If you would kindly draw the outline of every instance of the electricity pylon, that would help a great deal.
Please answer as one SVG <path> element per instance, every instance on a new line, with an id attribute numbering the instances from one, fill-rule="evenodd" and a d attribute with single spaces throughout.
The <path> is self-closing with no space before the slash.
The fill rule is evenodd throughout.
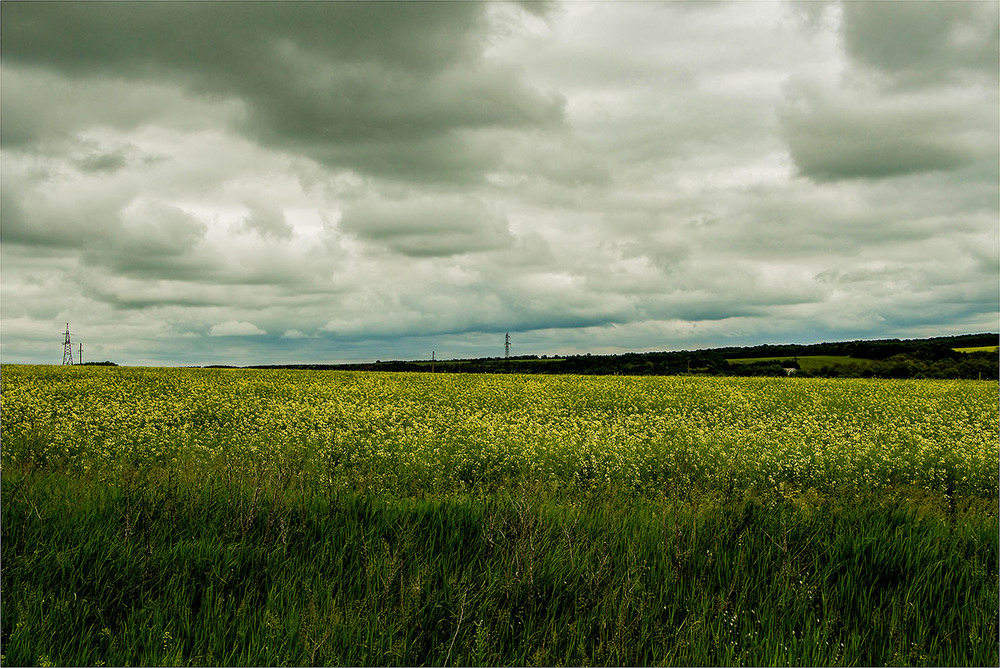
<path id="1" fill-rule="evenodd" d="M 66 326 L 66 330 L 64 334 L 64 346 L 63 365 L 73 365 L 73 352 L 70 334 L 69 325 L 67 322 Z"/>

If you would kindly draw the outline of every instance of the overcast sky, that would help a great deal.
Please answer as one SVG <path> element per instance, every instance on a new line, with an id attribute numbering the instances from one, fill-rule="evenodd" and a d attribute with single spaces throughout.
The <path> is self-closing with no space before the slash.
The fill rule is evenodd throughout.
<path id="1" fill-rule="evenodd" d="M 597 353 L 974 333 L 1000 330 L 998 2 L 670 2 L 52 3 L 3 1 L 2 16 L 2 173 L 0 353 L 3 362 L 60 363 L 66 322 L 88 361 L 151 364 L 326 362 L 502 356 L 505 331 L 511 333 L 511 354 Z"/>

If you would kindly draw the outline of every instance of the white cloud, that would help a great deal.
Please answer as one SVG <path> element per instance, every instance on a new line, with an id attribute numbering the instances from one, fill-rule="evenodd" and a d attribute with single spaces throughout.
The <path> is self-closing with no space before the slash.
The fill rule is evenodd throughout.
<path id="1" fill-rule="evenodd" d="M 252 323 L 245 321 L 229 321 L 218 324 L 212 326 L 209 332 L 209 336 L 253 336 L 266 334 L 266 332 Z"/>

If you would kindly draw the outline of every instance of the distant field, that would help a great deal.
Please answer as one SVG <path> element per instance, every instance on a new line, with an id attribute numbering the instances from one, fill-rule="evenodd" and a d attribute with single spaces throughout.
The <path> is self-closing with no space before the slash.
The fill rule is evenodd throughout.
<path id="1" fill-rule="evenodd" d="M 965 353 L 982 352 L 997 352 L 1000 346 L 981 346 L 977 347 L 970 347 L 952 348 L 957 352 Z"/>
<path id="2" fill-rule="evenodd" d="M 872 361 L 867 359 L 855 358 L 847 356 L 800 356 L 796 358 L 786 356 L 784 357 L 771 357 L 728 359 L 726 361 L 735 364 L 773 361 L 778 362 L 788 359 L 797 359 L 801 369 L 810 372 L 817 371 L 823 367 L 850 364 L 855 364 L 859 366 L 866 366 L 870 365 Z"/>

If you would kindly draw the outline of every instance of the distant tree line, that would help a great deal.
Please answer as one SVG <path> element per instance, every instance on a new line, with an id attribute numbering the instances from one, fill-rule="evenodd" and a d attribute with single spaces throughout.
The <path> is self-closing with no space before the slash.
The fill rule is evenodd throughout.
<path id="1" fill-rule="evenodd" d="M 533 355 L 437 361 L 431 366 L 430 362 L 378 361 L 371 363 L 332 365 L 328 364 L 258 365 L 252 368 L 324 369 L 403 372 L 430 371 L 450 373 L 523 373 L 605 375 L 676 375 L 787 376 L 792 368 L 797 376 L 842 377 L 987 379 L 1000 377 L 1000 360 L 996 351 L 958 352 L 953 348 L 997 346 L 998 334 L 978 334 L 910 340 L 882 340 L 719 348 L 693 351 L 630 353 L 610 355 L 537 356 Z M 832 364 L 810 372 L 801 369 L 797 358 L 806 356 L 834 356 L 854 358 L 858 361 Z M 774 358 L 769 360 L 741 362 L 727 361 L 754 358 Z"/>
<path id="2" fill-rule="evenodd" d="M 915 354 L 923 358 L 932 357 L 946 357 L 955 353 L 954 348 L 964 348 L 996 346 L 1000 343 L 1000 334 L 987 333 L 920 339 L 903 340 L 897 339 L 867 340 L 805 344 L 765 345 L 742 347 L 731 347 L 711 349 L 729 359 L 770 357 L 775 358 L 793 358 L 797 356 L 846 356 L 864 359 L 881 360 L 900 354 Z"/>

